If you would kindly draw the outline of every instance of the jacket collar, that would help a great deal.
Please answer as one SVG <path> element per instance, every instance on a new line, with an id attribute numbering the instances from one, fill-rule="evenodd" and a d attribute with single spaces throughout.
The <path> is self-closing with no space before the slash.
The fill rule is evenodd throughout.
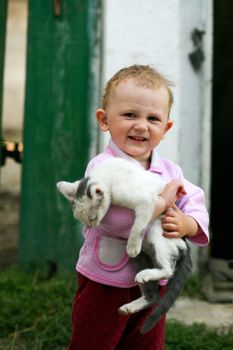
<path id="1" fill-rule="evenodd" d="M 140 166 L 141 166 L 139 162 L 133 158 L 128 155 L 124 152 L 110 139 L 109 145 L 107 146 L 106 151 L 108 153 L 112 154 L 113 156 L 122 158 L 127 160 Z M 156 149 L 153 149 L 152 153 L 151 164 L 149 170 L 148 168 L 149 171 L 157 173 L 162 174 L 163 170 L 163 167 L 162 162 L 160 158 Z"/>

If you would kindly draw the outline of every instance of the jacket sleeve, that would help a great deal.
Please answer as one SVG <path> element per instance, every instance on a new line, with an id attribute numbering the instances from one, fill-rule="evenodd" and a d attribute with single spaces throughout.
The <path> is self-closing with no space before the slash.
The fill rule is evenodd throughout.
<path id="1" fill-rule="evenodd" d="M 189 237 L 189 240 L 193 243 L 200 246 L 206 246 L 209 242 L 209 231 L 208 233 L 209 217 L 205 202 L 205 198 L 204 191 L 199 187 L 194 185 L 185 179 L 183 181 L 184 187 L 187 193 L 181 200 L 178 205 L 182 212 L 187 215 L 192 217 L 198 223 L 199 229 L 197 235 L 193 237 Z"/>

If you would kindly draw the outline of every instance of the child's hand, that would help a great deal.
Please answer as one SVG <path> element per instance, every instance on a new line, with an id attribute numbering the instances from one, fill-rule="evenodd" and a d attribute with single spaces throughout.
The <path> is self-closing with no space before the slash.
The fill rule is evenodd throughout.
<path id="1" fill-rule="evenodd" d="M 191 217 L 186 215 L 175 205 L 173 207 L 166 210 L 162 219 L 162 227 L 164 231 L 163 233 L 164 237 L 169 238 L 181 238 L 186 235 L 191 237 L 196 235 L 198 231 L 198 225 L 196 221 Z"/>
<path id="2" fill-rule="evenodd" d="M 182 184 L 179 180 L 173 180 L 165 186 L 165 188 L 161 194 L 158 197 L 155 210 L 153 214 L 153 219 L 155 219 L 162 213 L 175 204 L 176 200 L 180 199 L 182 196 L 186 194 L 186 192 Z"/>
<path id="3" fill-rule="evenodd" d="M 186 192 L 184 188 L 182 183 L 178 180 L 173 180 L 165 186 L 165 188 L 161 194 L 164 200 L 166 205 L 165 209 L 167 209 L 173 207 L 176 201 L 186 194 Z"/>

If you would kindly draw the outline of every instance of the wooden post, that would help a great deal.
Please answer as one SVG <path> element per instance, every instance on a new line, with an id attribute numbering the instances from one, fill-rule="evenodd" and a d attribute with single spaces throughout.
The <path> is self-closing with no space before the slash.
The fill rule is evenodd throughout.
<path id="1" fill-rule="evenodd" d="M 89 46 L 96 34 L 92 29 L 93 25 L 90 21 L 98 21 L 97 13 L 101 4 L 100 0 L 89 1 L 81 0 L 39 1 L 29 0 L 29 8 L 26 93 L 24 131 L 24 144 L 22 184 L 20 237 L 19 243 L 20 251 L 20 262 L 26 269 L 35 267 L 40 269 L 46 274 L 50 274 L 56 271 L 62 273 L 67 270 L 75 270 L 75 264 L 82 241 L 79 223 L 73 218 L 71 209 L 67 202 L 58 192 L 56 188 L 56 183 L 61 180 L 73 181 L 83 176 L 88 159 L 90 144 L 90 97 L 92 93 L 92 78 L 91 65 L 93 48 Z"/>
<path id="2" fill-rule="evenodd" d="M 2 163 L 2 149 L 1 145 L 2 137 L 2 125 L 1 123 L 2 119 L 2 115 L 3 87 L 4 67 L 5 48 L 6 36 L 6 29 L 7 9 L 7 0 L 1 0 L 0 3 L 0 167 Z M 1 181 L 1 176 L 0 179 Z"/>

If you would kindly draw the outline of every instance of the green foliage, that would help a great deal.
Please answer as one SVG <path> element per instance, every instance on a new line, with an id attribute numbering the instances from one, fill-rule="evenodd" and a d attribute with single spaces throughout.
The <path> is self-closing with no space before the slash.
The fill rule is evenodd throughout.
<path id="1" fill-rule="evenodd" d="M 68 344 L 71 332 L 71 303 L 76 287 L 76 278 L 72 275 L 68 276 L 64 279 L 57 277 L 47 280 L 40 277 L 38 272 L 31 274 L 24 273 L 18 269 L 14 268 L 0 273 L 0 350 L 64 350 Z M 187 326 L 175 321 L 167 321 L 165 350 L 231 350 L 233 342 L 233 330 L 223 334 L 219 331 L 207 328 L 206 325 L 195 324 L 191 326 Z M 192 287 L 192 291 L 197 290 Z"/>
<path id="2" fill-rule="evenodd" d="M 193 274 L 195 275 L 191 275 L 185 286 L 183 291 L 182 294 L 183 295 L 190 297 L 197 297 L 202 298 L 201 290 L 203 283 L 203 278 L 202 276 L 198 274 Z"/>

